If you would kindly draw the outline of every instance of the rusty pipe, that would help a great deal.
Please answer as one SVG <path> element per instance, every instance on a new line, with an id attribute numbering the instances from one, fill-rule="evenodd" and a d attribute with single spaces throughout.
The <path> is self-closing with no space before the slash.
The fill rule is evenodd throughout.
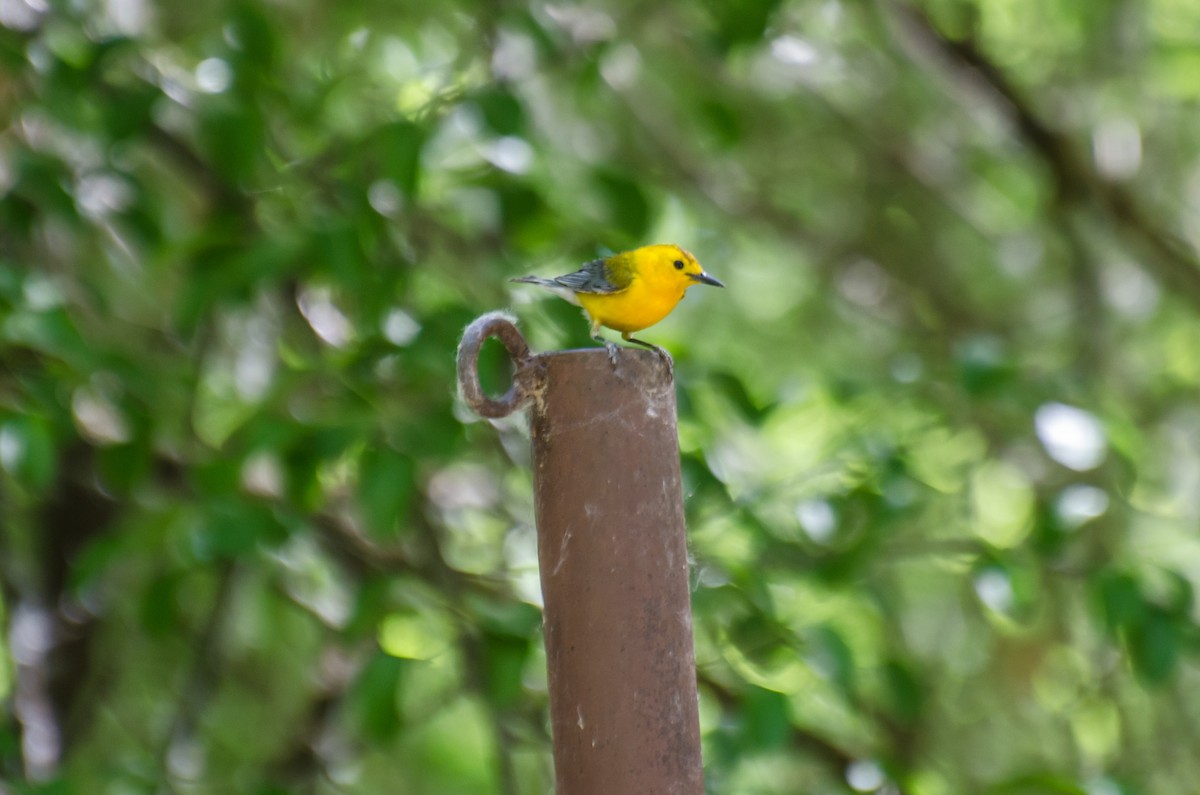
<path id="1" fill-rule="evenodd" d="M 557 795 L 702 795 L 703 785 L 694 654 L 673 376 L 668 363 L 650 351 L 622 349 L 614 366 L 602 348 L 531 355 L 505 317 L 492 314 L 469 326 L 458 354 L 463 396 L 479 413 L 496 410 L 479 388 L 475 364 L 484 337 L 498 335 L 516 361 L 513 388 L 498 403 L 512 412 L 529 403 L 533 454 L 535 504 Z"/>

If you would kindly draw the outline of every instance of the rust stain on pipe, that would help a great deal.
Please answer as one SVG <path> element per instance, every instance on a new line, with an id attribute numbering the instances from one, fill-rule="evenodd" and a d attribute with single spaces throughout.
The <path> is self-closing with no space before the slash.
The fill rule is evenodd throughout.
<path id="1" fill-rule="evenodd" d="M 615 370 L 603 349 L 542 355 L 546 381 L 543 399 L 531 414 L 540 571 L 545 607 L 545 632 L 558 795 L 703 793 L 691 612 L 673 380 L 665 363 L 655 353 L 625 349 Z"/>

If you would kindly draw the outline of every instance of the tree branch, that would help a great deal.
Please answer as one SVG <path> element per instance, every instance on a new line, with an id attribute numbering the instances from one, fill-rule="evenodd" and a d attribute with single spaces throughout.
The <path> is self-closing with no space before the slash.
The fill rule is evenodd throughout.
<path id="1" fill-rule="evenodd" d="M 1092 205 L 1098 209 L 1114 227 L 1131 241 L 1151 255 L 1142 262 L 1154 275 L 1200 310 L 1200 259 L 1187 243 L 1155 220 L 1142 206 L 1134 194 L 1122 185 L 1103 179 L 1078 153 L 1069 138 L 1055 129 L 1041 117 L 1028 98 L 988 56 L 971 41 L 951 39 L 940 31 L 923 11 L 905 0 L 875 0 L 876 4 L 894 20 L 912 45 L 979 89 L 979 94 L 1011 121 L 1018 136 L 1047 168 L 1053 179 L 1059 201 L 1064 204 Z"/>

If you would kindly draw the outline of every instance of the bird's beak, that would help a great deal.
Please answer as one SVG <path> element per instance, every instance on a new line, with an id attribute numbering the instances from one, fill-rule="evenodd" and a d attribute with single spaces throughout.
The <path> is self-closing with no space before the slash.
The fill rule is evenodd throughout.
<path id="1" fill-rule="evenodd" d="M 698 282 L 709 285 L 725 288 L 725 285 L 718 279 L 704 272 L 697 274 L 688 274 L 690 278 Z"/>

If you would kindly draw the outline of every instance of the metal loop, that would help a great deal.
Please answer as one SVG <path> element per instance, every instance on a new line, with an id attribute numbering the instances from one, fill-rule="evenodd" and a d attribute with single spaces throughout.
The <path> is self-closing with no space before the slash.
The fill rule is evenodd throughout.
<path id="1" fill-rule="evenodd" d="M 482 417 L 495 418 L 507 416 L 522 408 L 532 397 L 535 385 L 532 365 L 538 357 L 531 353 L 527 343 L 514 324 L 515 318 L 498 311 L 483 315 L 468 326 L 459 345 L 457 357 L 457 370 L 460 392 L 466 404 Z M 479 381 L 478 364 L 479 353 L 484 340 L 494 336 L 503 344 L 514 364 L 513 384 L 500 399 L 492 399 L 486 395 Z"/>

